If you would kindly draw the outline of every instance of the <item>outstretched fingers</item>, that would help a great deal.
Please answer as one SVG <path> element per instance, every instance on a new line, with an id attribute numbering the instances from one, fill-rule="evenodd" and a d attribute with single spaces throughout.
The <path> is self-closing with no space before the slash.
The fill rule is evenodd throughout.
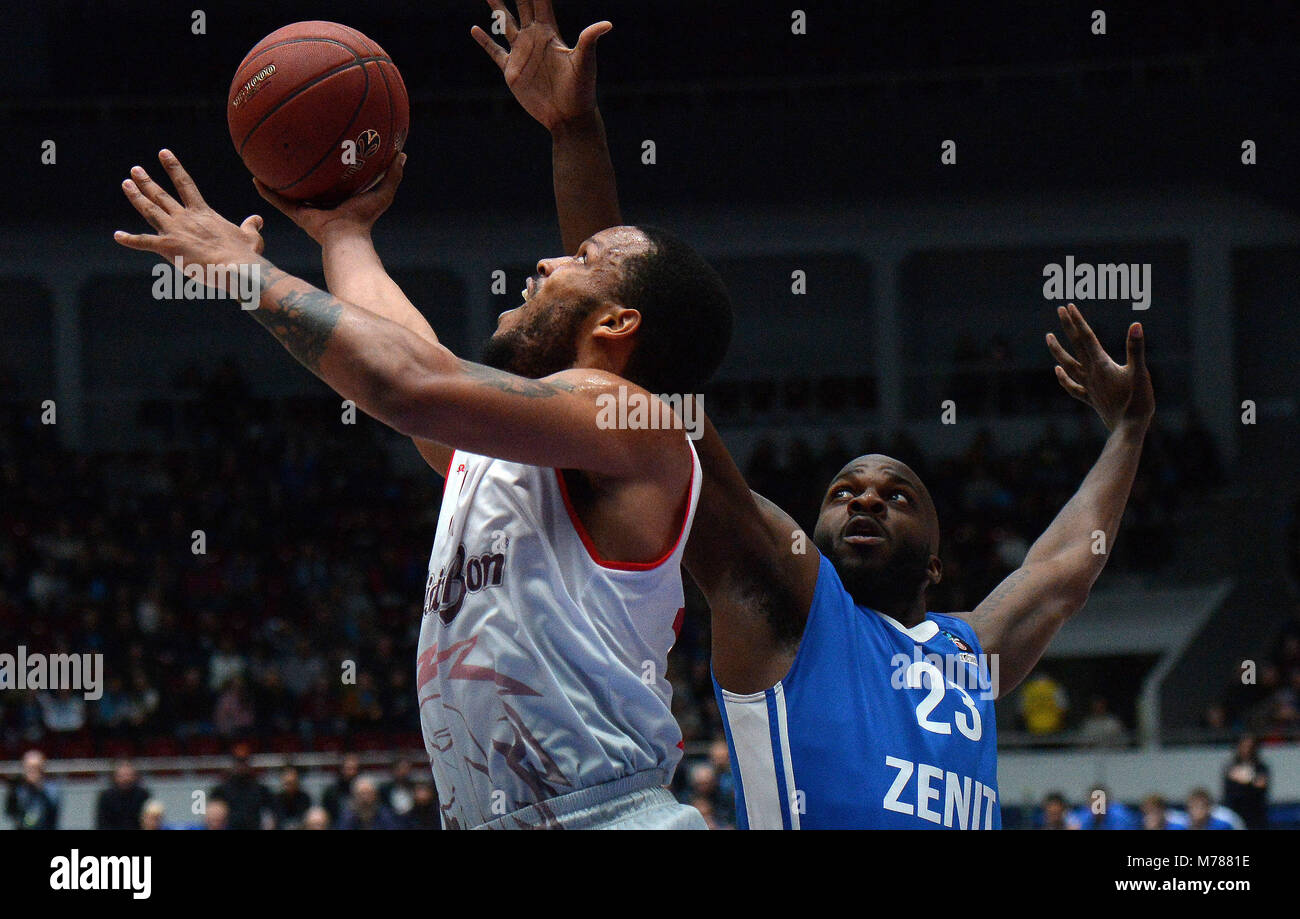
<path id="1" fill-rule="evenodd" d="M 552 26 L 556 25 L 555 16 L 551 0 L 535 0 L 533 12 L 535 21 Z"/>
<path id="2" fill-rule="evenodd" d="M 612 30 L 613 26 L 610 21 L 603 21 L 593 24 L 584 29 L 579 36 L 577 42 L 574 46 L 578 56 L 578 60 L 583 68 L 590 67 L 594 62 L 594 52 L 596 44 L 600 37 Z"/>
<path id="3" fill-rule="evenodd" d="M 1144 330 L 1140 323 L 1135 322 L 1130 325 L 1126 343 L 1126 356 L 1127 366 L 1136 370 L 1141 371 L 1145 369 L 1145 343 Z"/>
<path id="4" fill-rule="evenodd" d="M 1072 396 L 1080 401 L 1087 402 L 1087 391 L 1084 386 L 1073 380 L 1069 376 L 1061 365 L 1055 366 L 1055 374 L 1061 386 Z"/>
<path id="5" fill-rule="evenodd" d="M 142 196 L 164 214 L 169 215 L 177 213 L 183 209 L 182 205 L 173 198 L 156 182 L 152 179 L 144 168 L 137 165 L 130 169 L 131 180 Z M 151 225 L 158 226 L 151 221 Z"/>
<path id="6" fill-rule="evenodd" d="M 502 22 L 507 43 L 513 43 L 521 24 L 512 15 L 501 0 L 485 0 L 492 10 L 494 20 L 499 18 Z"/>
<path id="7" fill-rule="evenodd" d="M 1067 336 L 1075 351 L 1082 353 L 1083 345 L 1081 332 L 1073 317 L 1072 310 L 1073 304 L 1057 308 L 1058 317 Z"/>
<path id="8" fill-rule="evenodd" d="M 1096 335 L 1084 318 L 1081 312 L 1075 304 L 1071 303 L 1067 307 L 1067 311 L 1078 334 L 1078 345 L 1083 350 L 1082 357 L 1094 359 L 1103 359 L 1107 356 Z"/>
<path id="9" fill-rule="evenodd" d="M 122 184 L 123 191 L 130 203 L 153 228 L 161 232 L 162 221 L 168 216 L 165 210 L 143 193 L 139 185 L 132 179 L 127 179 Z"/>
<path id="10" fill-rule="evenodd" d="M 1046 338 L 1047 345 L 1053 357 L 1072 377 L 1077 379 L 1082 373 L 1082 366 L 1060 343 L 1053 333 L 1047 333 Z"/>
<path id="11" fill-rule="evenodd" d="M 206 203 L 199 192 L 195 183 L 174 153 L 167 149 L 163 149 L 159 154 L 159 160 L 172 182 L 185 207 L 206 207 Z"/>
<path id="12" fill-rule="evenodd" d="M 146 251 L 163 254 L 162 237 L 152 234 L 133 234 L 118 230 L 114 234 L 114 240 L 125 247 L 142 251 Z"/>
<path id="13" fill-rule="evenodd" d="M 504 71 L 508 60 L 508 51 L 491 38 L 483 29 L 476 25 L 471 28 L 471 35 L 500 69 Z"/>

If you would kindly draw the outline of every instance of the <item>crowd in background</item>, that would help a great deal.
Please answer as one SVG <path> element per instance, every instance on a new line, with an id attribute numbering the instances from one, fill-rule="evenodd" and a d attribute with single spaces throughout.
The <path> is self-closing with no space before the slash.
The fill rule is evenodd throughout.
<path id="1" fill-rule="evenodd" d="M 394 474 L 373 422 L 361 415 L 355 427 L 340 424 L 339 415 L 312 415 L 312 404 L 287 407 L 292 424 L 266 424 L 236 377 L 217 377 L 194 406 L 201 438 L 184 451 L 122 455 L 73 453 L 60 448 L 53 429 L 15 411 L 0 431 L 0 649 L 103 655 L 103 697 L 89 703 L 76 691 L 6 691 L 0 695 L 0 750 L 13 759 L 17 748 L 40 741 L 56 756 L 217 751 L 238 738 L 293 749 L 329 748 L 329 738 L 390 738 L 418 733 L 413 662 L 428 555 L 440 497 L 440 478 Z"/>
<path id="2" fill-rule="evenodd" d="M 1106 786 L 1097 784 L 1088 789 L 1081 804 L 1072 808 L 1063 793 L 1053 792 L 1046 796 L 1034 818 L 1034 828 L 1075 830 L 1229 830 L 1269 828 L 1268 804 L 1271 772 L 1259 753 L 1257 739 L 1252 735 L 1243 735 L 1238 740 L 1233 756 L 1223 769 L 1221 798 L 1217 804 L 1209 788 L 1199 787 L 1189 790 L 1182 808 L 1158 794 L 1149 794 L 1136 806 L 1113 800 Z"/>
<path id="3" fill-rule="evenodd" d="M 327 830 L 372 830 L 441 829 L 436 790 L 427 769 L 402 758 L 383 778 L 362 770 L 358 757 L 347 754 L 317 799 L 304 790 L 299 768 L 289 764 L 279 770 L 272 784 L 252 768 L 248 746 L 238 743 L 232 753 L 232 765 L 219 781 L 189 797 L 190 809 L 183 815 L 169 815 L 163 801 L 152 795 L 130 760 L 116 762 L 110 784 L 96 798 L 94 828 L 104 830 Z M 57 829 L 60 825 L 60 787 L 45 775 L 45 756 L 34 749 L 23 756 L 23 774 L 9 786 L 3 809 L 18 829 Z"/>
<path id="4" fill-rule="evenodd" d="M 437 792 L 425 767 L 402 758 L 382 777 L 363 769 L 356 755 L 345 755 L 317 797 L 304 790 L 300 770 L 291 764 L 261 776 L 252 767 L 247 745 L 240 743 L 232 751 L 232 764 L 223 777 L 205 790 L 185 815 L 169 814 L 163 801 L 153 796 L 129 759 L 116 762 L 110 784 L 98 793 L 95 810 L 95 829 L 383 830 L 440 828 Z M 1253 736 L 1244 734 L 1222 772 L 1221 796 L 1218 803 L 1206 787 L 1191 788 L 1181 808 L 1153 793 L 1137 804 L 1112 798 L 1105 785 L 1092 785 L 1076 807 L 1062 793 L 1050 793 L 1028 820 L 1034 829 L 1106 830 L 1263 829 L 1269 826 L 1268 806 L 1271 775 Z M 676 772 L 672 789 L 678 800 L 697 808 L 711 829 L 736 828 L 735 783 L 724 739 L 709 744 L 705 755 L 686 758 Z M 60 785 L 46 776 L 44 755 L 34 749 L 23 756 L 23 771 L 5 793 L 4 812 L 19 829 L 57 829 L 60 825 Z"/>

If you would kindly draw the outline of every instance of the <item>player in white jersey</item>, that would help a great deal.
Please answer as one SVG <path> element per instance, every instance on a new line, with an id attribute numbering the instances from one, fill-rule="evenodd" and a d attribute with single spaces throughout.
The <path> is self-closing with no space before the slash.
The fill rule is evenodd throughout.
<path id="1" fill-rule="evenodd" d="M 563 239 L 570 257 L 540 261 L 520 307 L 504 314 L 484 354 L 484 364 L 519 375 L 513 378 L 465 365 L 489 389 L 506 392 L 521 414 L 517 431 L 507 432 L 474 407 L 439 439 L 415 438 L 421 453 L 447 479 L 425 594 L 417 674 L 421 721 L 446 827 L 584 826 L 706 828 L 695 809 L 679 805 L 666 789 L 683 751 L 665 670 L 684 604 L 679 566 L 701 487 L 702 473 L 680 416 L 652 410 L 646 424 L 608 431 L 611 405 L 646 404 L 649 393 L 689 396 L 719 365 L 730 337 L 731 306 L 720 277 L 683 243 L 659 229 L 616 227 L 585 239 Z M 378 188 L 328 212 L 297 206 L 259 186 L 264 196 L 322 244 L 327 284 L 337 294 L 436 342 L 433 330 L 386 273 L 370 242 L 369 228 L 392 201 L 406 160 L 404 153 Z M 599 24 L 583 33 L 586 56 L 609 24 Z M 613 175 L 607 156 L 583 167 Z M 583 396 L 556 406 L 557 387 Z"/>
<path id="2" fill-rule="evenodd" d="M 679 565 L 700 490 L 701 470 L 679 414 L 651 413 L 661 422 L 618 429 L 605 409 L 621 400 L 659 406 L 652 393 L 693 393 L 720 361 L 730 334 L 730 304 L 718 275 L 682 243 L 659 229 L 619 227 L 584 241 L 574 256 L 540 261 L 519 307 L 502 315 L 480 366 L 460 362 L 469 391 L 436 438 L 463 446 L 453 452 L 428 437 L 415 437 L 422 454 L 447 480 L 425 593 L 417 675 L 421 721 L 446 828 L 639 826 L 706 828 L 697 811 L 677 803 L 667 788 L 681 755 L 681 733 L 671 712 L 666 666 L 684 601 Z M 402 175 L 400 163 L 371 199 L 343 207 L 369 211 L 361 222 L 275 201 L 322 243 L 329 286 L 339 296 L 407 325 L 437 348 L 428 325 L 386 276 L 369 243 L 369 224 L 388 204 Z"/>
<path id="3" fill-rule="evenodd" d="M 665 661 L 684 602 L 679 564 L 700 492 L 701 470 L 681 415 L 654 394 L 693 395 L 722 360 L 731 332 L 731 305 L 719 275 L 685 244 L 659 229 L 619 226 L 597 233 L 564 257 L 541 260 L 519 306 L 502 314 L 480 365 L 453 356 L 385 272 L 369 240 L 370 227 L 393 199 L 405 154 L 377 189 L 330 211 L 317 211 L 262 192 L 321 244 L 330 294 L 288 275 L 261 257 L 260 216 L 235 226 L 210 209 L 175 156 L 164 150 L 159 158 L 177 190 L 178 201 L 137 166 L 123 185 L 124 194 L 157 234 L 116 233 L 117 242 L 203 269 L 211 284 L 231 289 L 254 277 L 260 300 L 251 314 L 312 372 L 367 413 L 410 437 L 448 483 L 431 560 L 418 669 L 422 721 L 446 827 L 707 827 L 696 810 L 677 803 L 666 787 L 681 756 L 681 734 L 671 713 Z"/>
<path id="4" fill-rule="evenodd" d="M 448 826 L 560 825 L 575 802 L 597 803 L 601 793 L 589 791 L 613 782 L 621 792 L 638 792 L 666 785 L 680 757 L 681 733 L 670 713 L 671 690 L 663 671 L 684 599 L 678 565 L 702 482 L 697 460 L 691 473 L 688 510 L 677 537 L 661 558 L 633 564 L 604 561 L 576 511 L 563 472 L 459 451 L 451 458 L 426 589 L 417 678 L 422 725 Z M 672 820 L 684 811 L 660 793 Z"/>

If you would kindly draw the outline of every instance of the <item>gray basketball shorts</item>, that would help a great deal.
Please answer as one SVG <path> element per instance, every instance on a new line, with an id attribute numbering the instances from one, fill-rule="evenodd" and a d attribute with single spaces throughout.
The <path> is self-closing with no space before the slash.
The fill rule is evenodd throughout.
<path id="1" fill-rule="evenodd" d="M 698 810 L 677 801 L 665 786 L 663 773 L 655 769 L 546 800 L 501 817 L 474 829 L 708 829 Z"/>

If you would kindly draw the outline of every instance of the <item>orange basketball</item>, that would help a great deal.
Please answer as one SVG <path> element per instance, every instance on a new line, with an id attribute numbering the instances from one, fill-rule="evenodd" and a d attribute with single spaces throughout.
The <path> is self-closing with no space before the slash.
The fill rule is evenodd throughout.
<path id="1" fill-rule="evenodd" d="M 305 21 L 282 27 L 261 40 L 240 63 L 228 94 L 227 117 L 230 135 L 241 158 L 251 173 L 273 190 L 289 198 L 328 207 L 376 183 L 403 147 L 409 128 L 409 102 L 401 74 L 382 48 L 359 31 L 331 21 Z"/>

